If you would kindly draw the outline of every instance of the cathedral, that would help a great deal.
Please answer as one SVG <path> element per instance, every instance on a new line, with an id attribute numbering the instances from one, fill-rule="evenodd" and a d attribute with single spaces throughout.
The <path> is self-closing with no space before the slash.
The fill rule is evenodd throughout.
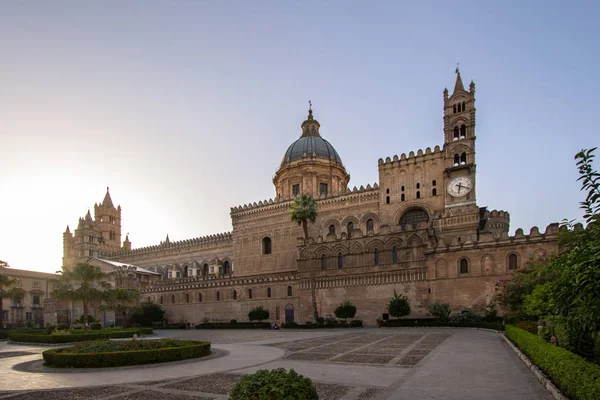
<path id="1" fill-rule="evenodd" d="M 483 311 L 493 296 L 495 283 L 532 258 L 542 258 L 558 250 L 558 223 L 551 224 L 542 232 L 535 226 L 526 235 L 521 228 L 509 237 L 509 212 L 488 209 L 477 204 L 475 105 L 475 85 L 472 81 L 466 91 L 458 70 L 453 92 L 443 91 L 443 146 L 378 159 L 379 183 L 350 188 L 348 171 L 337 151 L 320 133 L 320 126 L 311 109 L 301 127 L 301 135 L 286 150 L 273 180 L 276 198 L 230 208 L 233 231 L 173 242 L 167 237 L 158 245 L 134 249 L 128 236 L 122 242 L 120 206 L 114 207 L 108 188 L 103 202 L 94 206 L 94 218 L 89 211 L 72 234 L 68 228 L 63 234 L 64 250 L 63 265 L 68 268 L 80 261 L 89 261 L 106 268 L 120 271 L 121 286 L 140 289 L 143 300 L 162 304 L 169 322 L 246 321 L 249 310 L 258 306 L 269 309 L 272 321 L 312 321 L 311 283 L 315 284 L 319 316 L 330 316 L 341 302 L 350 299 L 357 307 L 356 318 L 372 325 L 387 312 L 386 307 L 395 290 L 409 298 L 413 316 L 426 316 L 429 305 L 436 302 L 449 303 L 454 312 Z M 310 194 L 319 205 L 316 223 L 309 224 L 309 239 L 305 240 L 301 227 L 290 220 L 289 209 L 296 195 Z"/>

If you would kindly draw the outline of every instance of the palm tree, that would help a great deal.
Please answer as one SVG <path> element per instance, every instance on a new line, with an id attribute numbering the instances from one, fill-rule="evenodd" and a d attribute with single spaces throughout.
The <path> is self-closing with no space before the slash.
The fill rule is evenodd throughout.
<path id="1" fill-rule="evenodd" d="M 73 269 L 69 270 L 63 267 L 62 275 L 59 280 L 56 288 L 52 293 L 53 298 L 75 301 L 81 301 L 83 305 L 83 318 L 85 322 L 85 331 L 87 334 L 88 328 L 87 318 L 89 303 L 95 300 L 102 300 L 105 296 L 106 291 L 112 287 L 108 281 L 109 274 L 102 272 L 100 268 L 87 263 L 77 263 Z"/>
<path id="2" fill-rule="evenodd" d="M 311 195 L 303 194 L 294 199 L 294 201 L 290 207 L 290 219 L 302 226 L 304 234 L 305 245 L 308 249 L 309 244 L 308 227 L 308 222 L 314 223 L 317 216 L 317 204 Z M 313 312 L 315 320 L 315 324 L 319 322 L 319 317 L 316 298 L 316 281 L 311 263 L 311 257 L 309 254 L 309 268 L 311 291 Z"/>
<path id="3" fill-rule="evenodd" d="M 15 279 L 13 279 L 8 276 L 1 273 L 0 274 L 0 320 L 2 316 L 1 316 L 3 308 L 3 301 L 2 303 L 3 298 L 10 298 L 9 294 L 10 290 L 14 285 L 16 283 Z"/>
<path id="4" fill-rule="evenodd" d="M 102 310 L 109 311 L 113 311 L 122 315 L 122 327 L 126 328 L 126 321 L 127 313 L 136 305 L 140 298 L 140 293 L 136 290 L 131 290 L 123 288 L 115 288 L 117 289 L 112 289 L 106 292 L 105 300 L 106 304 L 100 307 Z"/>

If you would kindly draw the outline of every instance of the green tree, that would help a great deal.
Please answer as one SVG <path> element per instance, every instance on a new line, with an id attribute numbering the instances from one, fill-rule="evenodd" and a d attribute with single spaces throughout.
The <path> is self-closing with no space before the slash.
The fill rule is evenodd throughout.
<path id="1" fill-rule="evenodd" d="M 268 310 L 264 309 L 263 306 L 258 306 L 251 310 L 248 315 L 250 321 L 254 321 L 257 320 L 260 322 L 269 318 L 270 314 Z"/>
<path id="2" fill-rule="evenodd" d="M 83 306 L 83 315 L 84 319 L 89 313 L 88 311 L 90 302 L 104 299 L 106 292 L 111 286 L 108 281 L 109 275 L 101 271 L 101 269 L 88 263 L 77 263 L 75 267 L 71 270 L 67 269 L 63 267 L 62 274 L 57 283 L 57 287 L 52 293 L 52 298 L 74 301 L 81 301 Z M 89 324 L 85 323 L 85 331 L 87 334 Z"/>
<path id="3" fill-rule="evenodd" d="M 410 304 L 407 297 L 403 295 L 398 295 L 395 289 L 394 291 L 394 295 L 391 299 L 387 307 L 388 311 L 391 316 L 396 317 L 400 320 L 400 317 L 409 315 L 411 313 L 411 309 Z"/>
<path id="4" fill-rule="evenodd" d="M 345 322 L 349 318 L 354 318 L 355 314 L 356 314 L 357 308 L 352 304 L 350 300 L 347 300 L 341 304 L 336 308 L 334 312 L 337 318 L 344 319 Z"/>
<path id="5" fill-rule="evenodd" d="M 140 297 L 139 291 L 122 288 L 106 290 L 104 298 L 105 302 L 101 307 L 102 310 L 107 311 L 112 311 L 121 314 L 122 318 L 122 327 L 126 329 L 127 318 L 127 314 L 133 310 L 138 302 Z"/>
<path id="6" fill-rule="evenodd" d="M 302 194 L 294 199 L 294 201 L 290 207 L 290 219 L 302 226 L 305 242 L 305 246 L 308 250 L 309 244 L 308 226 L 308 222 L 314 223 L 317 217 L 317 204 L 311 196 L 306 194 Z M 306 252 L 308 256 L 310 284 L 311 290 L 311 296 L 313 312 L 315 323 L 319 323 L 319 317 L 316 298 L 316 283 L 315 272 L 312 265 L 312 259 L 309 250 Z"/>
<path id="7" fill-rule="evenodd" d="M 11 278 L 8 276 L 1 273 L 0 274 L 0 313 L 2 312 L 3 308 L 3 298 L 9 298 L 9 292 L 16 282 L 16 280 Z M 0 317 L 1 319 L 1 314 Z"/>
<path id="8" fill-rule="evenodd" d="M 132 318 L 133 322 L 139 324 L 143 326 L 152 326 L 154 322 L 163 322 L 165 312 L 160 305 L 150 302 L 142 302 L 133 310 L 132 314 Z"/>
<path id="9" fill-rule="evenodd" d="M 436 318 L 436 320 L 442 323 L 447 323 L 450 319 L 449 317 L 451 313 L 451 309 L 449 303 L 434 303 L 429 306 L 429 310 L 430 314 Z"/>

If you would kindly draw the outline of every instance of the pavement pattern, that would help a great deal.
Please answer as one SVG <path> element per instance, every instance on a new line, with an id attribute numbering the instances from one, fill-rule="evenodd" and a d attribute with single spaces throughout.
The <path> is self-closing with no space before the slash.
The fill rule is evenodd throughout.
<path id="1" fill-rule="evenodd" d="M 158 336 L 211 341 L 216 354 L 205 359 L 145 366 L 126 367 L 89 371 L 44 370 L 40 353 L 49 347 L 27 346 L 0 342 L 0 399 L 23 400 L 65 399 L 106 400 L 118 399 L 143 400 L 227 399 L 227 395 L 244 375 L 263 369 L 292 368 L 297 372 L 312 379 L 322 400 L 445 399 L 532 399 L 551 400 L 551 396 L 504 342 L 500 334 L 471 329 L 403 328 L 359 328 L 355 329 L 297 331 L 200 330 L 182 331 L 172 330 L 158 331 Z M 30 364 L 37 368 L 25 368 Z"/>

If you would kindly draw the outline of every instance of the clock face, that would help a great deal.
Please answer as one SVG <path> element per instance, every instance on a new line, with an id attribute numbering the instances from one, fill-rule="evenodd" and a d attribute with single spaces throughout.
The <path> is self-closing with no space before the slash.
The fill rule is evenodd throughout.
<path id="1" fill-rule="evenodd" d="M 472 190 L 473 186 L 473 182 L 471 178 L 466 176 L 458 177 L 452 179 L 449 183 L 447 187 L 448 194 L 454 197 L 462 197 L 468 194 Z"/>

